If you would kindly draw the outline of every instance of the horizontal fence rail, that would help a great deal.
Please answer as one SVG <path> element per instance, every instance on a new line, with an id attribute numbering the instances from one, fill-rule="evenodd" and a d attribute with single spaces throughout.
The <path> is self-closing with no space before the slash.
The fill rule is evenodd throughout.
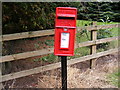
<path id="1" fill-rule="evenodd" d="M 91 26 L 79 27 L 76 29 L 79 31 L 83 29 L 85 29 L 89 31 L 94 30 L 105 29 L 112 28 L 116 28 L 120 27 L 120 24 L 110 24 L 108 25 L 95 25 Z"/>
<path id="2" fill-rule="evenodd" d="M 42 55 L 53 53 L 53 48 L 47 48 L 49 49 L 44 49 L 35 51 L 27 52 L 16 54 L 4 56 L 0 58 L 0 63 L 3 62 L 14 61 L 15 60 L 28 58 Z"/>
<path id="3" fill-rule="evenodd" d="M 117 39 L 120 38 L 120 37 L 112 37 L 108 38 L 100 39 L 93 41 L 89 41 L 83 42 L 78 44 L 78 47 L 82 47 L 94 45 L 103 43 L 110 42 L 115 40 L 119 40 Z"/>
<path id="4" fill-rule="evenodd" d="M 2 76 L 2 81 L 0 82 L 2 82 L 13 79 L 22 77 L 27 76 L 32 74 L 36 74 L 44 71 L 55 69 L 62 67 L 61 66 L 60 62 L 52 64 L 51 64 L 39 67 L 28 70 L 26 70 L 14 73 L 10 74 L 9 74 Z M 85 56 L 78 58 L 72 59 L 67 61 L 67 65 L 71 65 L 77 63 L 89 60 L 95 58 L 99 58 L 99 57 L 107 55 L 118 52 L 118 48 L 114 49 L 111 49 L 107 51 L 102 52 L 90 55 Z"/>
<path id="5" fill-rule="evenodd" d="M 2 37 L 2 41 L 6 41 L 19 39 L 28 38 L 37 37 L 49 35 L 54 35 L 54 29 L 50 29 L 48 30 L 36 31 L 26 32 L 18 33 L 6 35 L 0 36 Z"/>
<path id="6" fill-rule="evenodd" d="M 14 34 L 4 35 L 0 36 L 1 40 L 0 38 L 0 41 L 6 41 L 19 39 L 28 38 L 37 37 L 49 35 L 54 35 L 54 29 L 51 29 L 49 30 L 36 31 L 26 32 L 18 33 Z M 93 30 L 105 29 L 110 28 L 115 28 L 120 27 L 120 24 L 111 24 L 109 25 L 102 25 L 94 26 L 96 25 L 92 26 L 78 27 L 77 26 L 77 31 L 79 31 L 85 29 L 90 31 Z"/>
<path id="7" fill-rule="evenodd" d="M 49 49 L 45 49 L 34 51 L 21 53 L 10 55 L 4 56 L 0 58 L 0 63 L 5 62 L 17 60 L 22 59 L 33 57 L 47 54 L 53 53 L 53 48 L 47 48 Z M 114 40 L 118 40 L 118 37 L 112 37 L 110 38 L 101 39 L 94 41 L 89 41 L 81 43 L 80 42 L 78 47 L 76 47 L 76 48 L 88 46 L 102 43 L 109 42 Z"/>

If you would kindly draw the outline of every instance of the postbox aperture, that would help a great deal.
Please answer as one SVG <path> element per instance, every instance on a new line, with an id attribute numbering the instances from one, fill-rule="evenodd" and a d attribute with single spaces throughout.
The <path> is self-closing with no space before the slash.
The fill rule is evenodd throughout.
<path id="1" fill-rule="evenodd" d="M 75 41 L 74 43 L 75 40 L 76 26 L 77 10 L 76 8 L 64 7 L 57 7 L 56 9 L 56 13 L 55 28 L 55 36 L 54 40 L 55 38 L 54 49 L 54 54 L 60 56 L 73 56 L 74 54 L 74 45 Z"/>

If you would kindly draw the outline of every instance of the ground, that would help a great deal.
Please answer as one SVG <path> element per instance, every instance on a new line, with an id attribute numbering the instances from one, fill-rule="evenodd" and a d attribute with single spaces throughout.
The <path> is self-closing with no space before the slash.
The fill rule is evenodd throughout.
<path id="1" fill-rule="evenodd" d="M 118 54 L 116 53 L 114 54 L 108 55 L 103 57 L 97 58 L 96 65 L 96 66 L 91 69 L 89 69 L 90 65 L 90 61 L 83 62 L 72 65 L 67 67 L 68 71 L 68 82 L 68 88 L 117 88 L 116 86 L 112 85 L 109 79 L 108 80 L 108 75 L 113 72 L 115 72 L 118 68 Z M 61 88 L 61 68 L 53 70 L 43 72 L 38 74 L 31 75 L 24 77 L 12 80 L 5 82 L 3 82 L 5 88 Z M 11 40 L 11 44 L 8 44 L 5 46 L 9 48 L 9 51 L 5 51 L 8 55 L 10 51 L 10 54 L 19 53 L 29 51 L 37 50 L 45 48 L 52 47 L 49 45 L 50 41 L 49 40 L 53 40 L 53 36 L 46 36 L 48 37 L 43 37 L 30 40 L 32 39 L 23 40 L 13 41 L 12 42 Z M 36 59 L 43 56 L 38 56 L 40 57 L 26 58 L 28 59 L 14 61 L 10 64 L 12 64 L 11 73 L 29 69 L 34 68 L 36 67 L 50 64 L 52 62 L 37 61 L 33 61 Z M 6 43 L 10 43 L 10 42 L 6 42 Z M 46 40 L 47 38 L 48 40 Z M 44 42 L 46 43 L 43 43 Z M 13 46 L 15 47 L 12 47 Z"/>

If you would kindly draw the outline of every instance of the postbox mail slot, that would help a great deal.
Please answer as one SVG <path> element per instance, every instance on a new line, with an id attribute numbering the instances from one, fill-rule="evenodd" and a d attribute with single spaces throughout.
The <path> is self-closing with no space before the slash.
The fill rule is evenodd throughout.
<path id="1" fill-rule="evenodd" d="M 59 15 L 58 19 L 65 19 L 63 20 L 67 19 L 71 19 L 74 20 L 76 18 L 72 17 L 60 17 Z"/>
<path id="2" fill-rule="evenodd" d="M 58 17 L 57 19 L 56 26 L 65 26 L 72 27 L 76 27 L 76 22 L 74 17 Z"/>

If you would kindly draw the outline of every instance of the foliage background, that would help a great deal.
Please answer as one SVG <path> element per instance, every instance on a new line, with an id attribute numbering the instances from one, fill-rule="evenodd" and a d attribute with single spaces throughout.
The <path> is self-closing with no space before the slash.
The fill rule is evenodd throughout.
<path id="1" fill-rule="evenodd" d="M 78 10 L 78 19 L 81 20 L 101 21 L 109 21 L 107 22 L 114 21 L 119 22 L 120 20 L 120 9 L 119 11 L 120 6 L 120 2 L 84 2 L 5 2 L 3 3 L 2 4 L 2 22 L 3 34 L 19 33 L 20 32 L 31 31 L 42 30 L 47 29 L 54 28 L 55 10 L 56 7 L 76 7 Z"/>

